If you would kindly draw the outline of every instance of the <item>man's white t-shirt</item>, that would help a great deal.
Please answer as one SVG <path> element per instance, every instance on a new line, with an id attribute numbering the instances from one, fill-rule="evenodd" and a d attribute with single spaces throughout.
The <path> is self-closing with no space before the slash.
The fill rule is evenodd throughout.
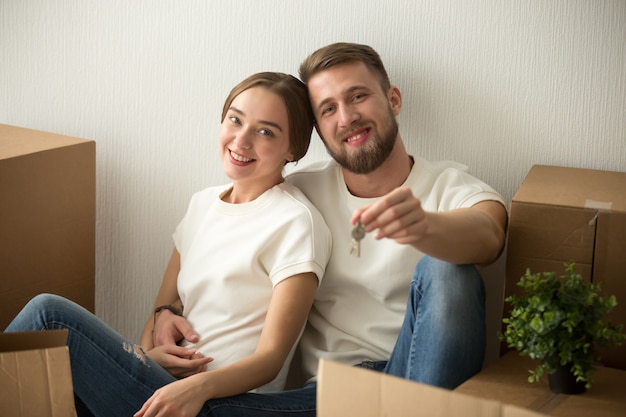
<path id="1" fill-rule="evenodd" d="M 230 185 L 208 188 L 193 195 L 186 213 L 173 235 L 176 248 L 180 254 L 181 267 L 177 282 L 179 295 L 184 307 L 184 315 L 201 338 L 195 346 L 203 355 L 215 358 L 208 366 L 209 370 L 227 365 L 254 353 L 260 336 L 274 287 L 284 279 L 300 273 L 314 272 L 321 283 L 330 254 L 332 243 L 329 231 L 320 213 L 294 185 L 284 182 L 270 189 L 253 201 L 242 204 L 228 204 L 219 197 Z M 283 389 L 290 357 L 277 378 L 256 390 L 269 392 Z"/>
<path id="2" fill-rule="evenodd" d="M 318 359 L 325 358 L 348 364 L 355 364 L 365 360 L 388 360 L 395 343 L 404 317 L 410 282 L 416 265 L 423 255 L 410 245 L 401 245 L 390 239 L 375 240 L 370 234 L 361 240 L 360 258 L 349 255 L 352 225 L 348 222 L 354 210 L 375 202 L 379 198 L 359 198 L 352 195 L 346 186 L 340 166 L 334 160 L 315 163 L 288 176 L 287 180 L 300 188 L 322 214 L 331 231 L 333 239 L 332 255 L 300 343 L 305 377 L 309 378 L 317 374 Z M 494 200 L 504 204 L 502 197 L 488 185 L 468 174 L 464 165 L 449 161 L 431 162 L 415 157 L 415 163 L 403 186 L 411 188 L 415 196 L 420 199 L 424 210 L 432 212 L 444 212 L 459 208 L 467 208 L 481 201 Z"/>

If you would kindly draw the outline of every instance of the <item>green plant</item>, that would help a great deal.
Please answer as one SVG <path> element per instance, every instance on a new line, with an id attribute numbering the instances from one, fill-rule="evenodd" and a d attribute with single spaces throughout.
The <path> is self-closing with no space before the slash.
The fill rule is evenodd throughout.
<path id="1" fill-rule="evenodd" d="M 539 362 L 538 366 L 530 371 L 529 382 L 537 382 L 544 373 L 553 373 L 557 366 L 571 364 L 571 369 L 577 381 L 585 383 L 586 388 L 590 388 L 594 360 L 600 359 L 596 348 L 601 346 L 620 345 L 626 339 L 626 335 L 622 332 L 623 325 L 614 325 L 604 319 L 604 315 L 612 310 L 617 303 L 615 296 L 602 297 L 600 284 L 584 283 L 582 276 L 574 272 L 574 262 L 569 262 L 565 267 L 565 275 L 558 278 L 554 272 L 533 273 L 528 268 L 517 284 L 523 289 L 522 295 L 511 295 L 504 300 L 512 306 L 510 317 L 502 319 L 506 326 L 499 336 L 510 348 L 514 348 L 523 356 L 527 356 Z"/>

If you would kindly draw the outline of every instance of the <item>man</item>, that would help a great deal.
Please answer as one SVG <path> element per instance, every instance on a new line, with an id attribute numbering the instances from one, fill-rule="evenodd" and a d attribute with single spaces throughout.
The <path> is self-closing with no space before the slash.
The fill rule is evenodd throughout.
<path id="1" fill-rule="evenodd" d="M 300 66 L 300 77 L 308 86 L 317 130 L 333 160 L 316 164 L 305 171 L 292 174 L 288 180 L 297 185 L 323 214 L 333 236 L 333 253 L 300 343 L 306 378 L 315 376 L 318 360 L 323 357 L 345 363 L 369 367 L 412 380 L 452 389 L 480 370 L 485 348 L 484 286 L 474 265 L 492 263 L 503 250 L 507 215 L 502 199 L 492 188 L 466 173 L 462 165 L 448 162 L 434 163 L 410 156 L 406 151 L 396 120 L 403 106 L 400 90 L 391 84 L 378 54 L 366 45 L 339 43 L 324 47 L 310 55 Z M 315 415 L 315 384 L 311 383 L 302 389 L 268 395 L 248 394 L 208 401 L 211 415 L 282 415 L 281 411 Z M 197 337 L 183 318 L 165 310 L 156 316 L 155 345 L 174 343 L 184 337 L 192 341 Z M 352 231 L 359 223 L 366 233 L 362 240 L 353 239 Z"/>

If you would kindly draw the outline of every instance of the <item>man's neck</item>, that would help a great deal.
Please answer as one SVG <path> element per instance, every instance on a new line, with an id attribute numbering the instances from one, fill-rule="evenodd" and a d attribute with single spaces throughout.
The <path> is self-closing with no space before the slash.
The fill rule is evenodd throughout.
<path id="1" fill-rule="evenodd" d="M 405 182 L 411 171 L 413 160 L 408 154 L 400 136 L 398 135 L 394 148 L 389 156 L 383 164 L 373 172 L 366 174 L 356 174 L 347 170 L 342 168 L 344 178 L 349 191 L 355 196 L 363 198 L 373 198 L 385 195 Z"/>

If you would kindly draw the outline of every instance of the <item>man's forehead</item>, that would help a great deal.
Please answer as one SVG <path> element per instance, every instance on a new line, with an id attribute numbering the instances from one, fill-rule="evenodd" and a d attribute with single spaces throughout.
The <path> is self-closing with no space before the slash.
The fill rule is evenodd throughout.
<path id="1" fill-rule="evenodd" d="M 350 62 L 348 63 L 340 64 L 321 71 L 315 74 L 309 79 L 308 86 L 311 97 L 315 102 L 327 99 L 327 98 L 348 93 L 356 89 L 373 89 L 379 82 L 369 69 L 362 62 Z"/>

